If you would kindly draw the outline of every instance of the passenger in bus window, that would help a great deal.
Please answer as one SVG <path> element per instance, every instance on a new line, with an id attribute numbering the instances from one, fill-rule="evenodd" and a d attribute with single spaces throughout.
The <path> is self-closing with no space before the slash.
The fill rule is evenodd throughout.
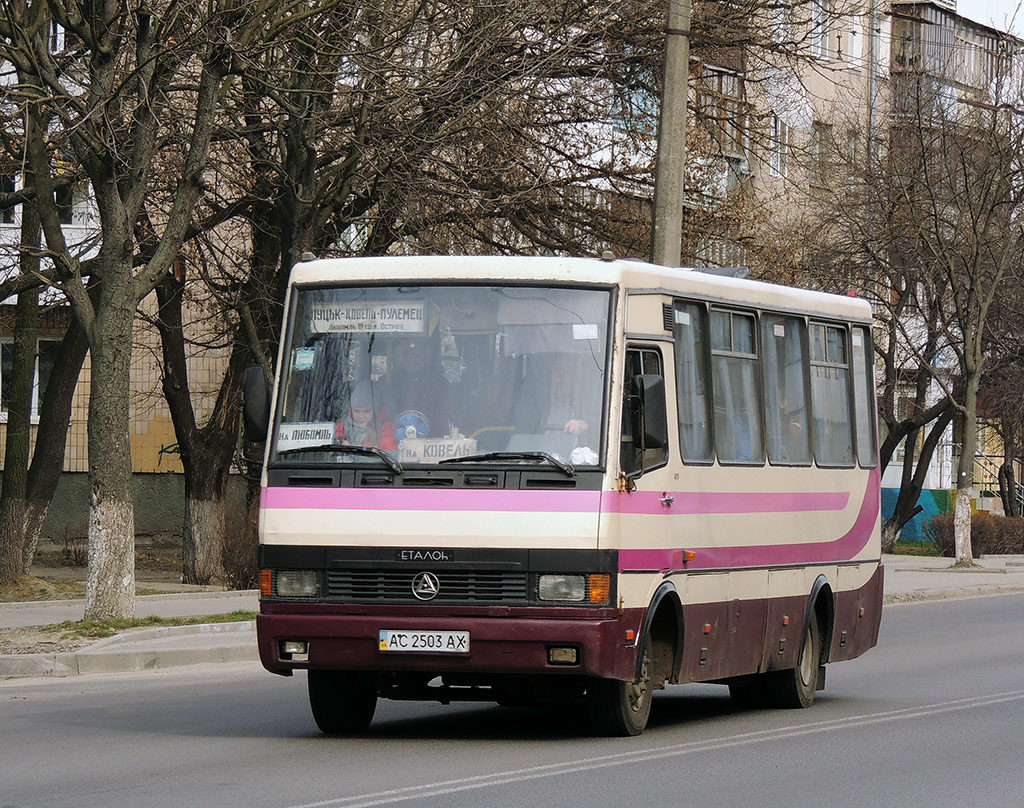
<path id="1" fill-rule="evenodd" d="M 534 433 L 559 432 L 579 437 L 585 435 L 596 420 L 594 411 L 601 405 L 596 385 L 590 385 L 580 365 L 586 357 L 567 354 L 557 354 L 552 357 L 544 357 L 542 361 L 548 366 L 547 373 L 540 372 L 525 382 L 534 389 L 524 391 L 525 395 L 518 402 L 517 428 L 520 433 Z M 589 387 L 594 387 L 594 392 L 588 392 Z"/>
<path id="2" fill-rule="evenodd" d="M 375 395 L 374 389 L 369 381 L 360 381 L 353 387 L 350 399 L 349 413 L 336 427 L 336 438 L 350 445 L 368 446 L 388 450 L 397 450 L 395 427 L 382 403 L 379 394 Z"/>

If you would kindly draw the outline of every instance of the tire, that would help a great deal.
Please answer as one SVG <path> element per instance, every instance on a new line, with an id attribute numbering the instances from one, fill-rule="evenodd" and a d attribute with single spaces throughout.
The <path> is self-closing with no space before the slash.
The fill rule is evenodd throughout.
<path id="1" fill-rule="evenodd" d="M 644 730 L 649 720 L 653 695 L 651 683 L 649 641 L 644 648 L 639 681 L 630 682 L 608 679 L 594 679 L 587 688 L 587 705 L 592 726 L 598 734 L 615 737 L 639 736 Z"/>
<path id="2" fill-rule="evenodd" d="M 795 668 L 773 672 L 765 675 L 764 685 L 767 702 L 772 706 L 788 709 L 800 709 L 810 707 L 814 700 L 818 674 L 822 656 L 822 633 L 817 612 L 812 612 L 805 634 L 798 663 Z"/>
<path id="3" fill-rule="evenodd" d="M 328 735 L 347 734 L 360 734 L 367 730 L 374 716 L 378 695 L 375 685 L 369 676 L 351 672 L 311 669 L 308 673 L 308 688 L 310 704 L 314 720 L 321 732 Z"/>

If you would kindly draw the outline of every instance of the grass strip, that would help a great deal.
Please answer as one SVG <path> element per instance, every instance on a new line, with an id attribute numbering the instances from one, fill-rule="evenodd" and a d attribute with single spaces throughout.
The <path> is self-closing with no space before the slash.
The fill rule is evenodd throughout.
<path id="1" fill-rule="evenodd" d="M 151 616 L 141 618 L 69 621 L 39 627 L 39 630 L 49 633 L 60 634 L 62 639 L 82 638 L 89 639 L 102 639 L 129 630 L 139 628 L 197 625 L 201 624 L 237 622 L 256 619 L 257 612 L 249 610 L 236 610 L 229 613 L 195 617 L 168 618 Z"/>

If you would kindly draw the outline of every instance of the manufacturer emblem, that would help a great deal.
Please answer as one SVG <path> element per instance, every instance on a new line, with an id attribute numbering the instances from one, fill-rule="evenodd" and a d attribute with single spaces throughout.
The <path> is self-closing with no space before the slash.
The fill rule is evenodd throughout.
<path id="1" fill-rule="evenodd" d="M 412 583 L 412 591 L 415 597 L 421 600 L 428 600 L 432 599 L 438 595 L 440 586 L 438 578 L 433 573 L 427 572 L 421 572 L 414 577 Z"/>

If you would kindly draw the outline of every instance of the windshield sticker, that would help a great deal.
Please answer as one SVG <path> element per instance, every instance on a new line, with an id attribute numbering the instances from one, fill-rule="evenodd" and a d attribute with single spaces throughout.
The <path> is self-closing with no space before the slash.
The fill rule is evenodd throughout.
<path id="1" fill-rule="evenodd" d="M 474 438 L 460 437 L 445 437 L 441 438 L 407 438 L 399 441 L 399 462 L 416 462 L 427 463 L 449 458 L 470 456 L 477 453 L 477 442 Z"/>
<path id="2" fill-rule="evenodd" d="M 417 303 L 396 304 L 391 303 L 325 304 L 316 305 L 311 308 L 311 319 L 310 332 L 315 333 L 379 332 L 400 333 L 424 333 L 425 306 L 422 301 Z"/>
<path id="3" fill-rule="evenodd" d="M 306 422 L 304 423 L 282 423 L 279 428 L 277 440 L 277 451 L 331 443 L 335 436 L 335 422 Z"/>
<path id="4" fill-rule="evenodd" d="M 598 337 L 598 327 L 596 323 L 573 323 L 573 340 L 596 340 Z"/>
<path id="5" fill-rule="evenodd" d="M 293 366 L 295 370 L 307 370 L 313 367 L 316 352 L 314 348 L 297 348 L 295 352 Z"/>

